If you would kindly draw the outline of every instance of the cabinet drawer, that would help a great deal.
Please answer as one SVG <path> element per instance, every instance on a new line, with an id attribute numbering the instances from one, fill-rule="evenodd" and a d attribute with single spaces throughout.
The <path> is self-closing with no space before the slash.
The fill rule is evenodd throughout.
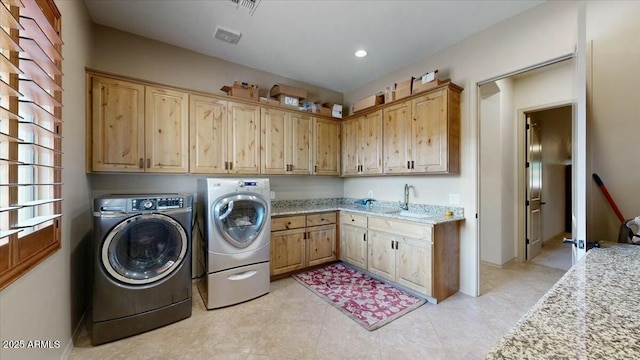
<path id="1" fill-rule="evenodd" d="M 271 231 L 288 230 L 288 229 L 305 228 L 305 215 L 300 215 L 298 216 L 292 216 L 273 218 L 271 220 Z"/>
<path id="2" fill-rule="evenodd" d="M 431 240 L 432 236 L 432 226 L 408 221 L 393 220 L 384 218 L 374 217 L 370 217 L 368 223 L 368 229 L 377 230 L 418 239 L 426 239 Z"/>
<path id="3" fill-rule="evenodd" d="M 336 212 L 326 212 L 328 213 L 323 213 L 307 215 L 306 220 L 306 227 L 314 226 L 330 224 L 336 224 Z"/>
<path id="4" fill-rule="evenodd" d="M 365 215 L 358 214 L 346 212 L 341 212 L 340 215 L 340 220 L 341 224 L 349 224 L 355 226 L 367 228 L 367 216 Z"/>

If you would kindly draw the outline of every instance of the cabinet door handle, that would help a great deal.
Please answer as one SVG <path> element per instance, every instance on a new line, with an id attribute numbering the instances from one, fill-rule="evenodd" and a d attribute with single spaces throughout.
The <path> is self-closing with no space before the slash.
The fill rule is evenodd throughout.
<path id="1" fill-rule="evenodd" d="M 224 163 L 224 169 L 227 170 L 228 170 L 228 163 L 226 160 Z"/>
<path id="2" fill-rule="evenodd" d="M 149 158 L 147 158 L 147 168 L 150 168 L 151 166 L 151 159 Z"/>
<path id="3" fill-rule="evenodd" d="M 397 251 L 398 249 L 398 241 L 394 242 L 396 243 L 395 248 Z"/>
<path id="4" fill-rule="evenodd" d="M 290 166 L 290 171 L 293 171 L 294 167 L 294 165 L 292 164 L 288 165 Z"/>
<path id="5" fill-rule="evenodd" d="M 410 161 L 407 161 L 407 169 L 410 169 Z"/>
<path id="6" fill-rule="evenodd" d="M 363 241 L 367 242 L 366 241 L 366 233 L 363 233 Z"/>
<path id="7" fill-rule="evenodd" d="M 414 162 L 412 159 L 411 164 L 411 169 L 414 169 Z"/>
<path id="8" fill-rule="evenodd" d="M 143 160 L 143 158 L 139 158 L 139 168 L 142 169 L 144 165 Z"/>
<path id="9" fill-rule="evenodd" d="M 358 173 L 359 169 L 359 165 L 356 166 L 356 170 Z"/>
<path id="10" fill-rule="evenodd" d="M 303 239 L 306 239 L 307 238 L 307 234 L 305 231 L 303 234 Z"/>
<path id="11" fill-rule="evenodd" d="M 316 164 L 314 167 L 314 173 L 317 173 L 318 169 L 317 171 L 318 168 Z"/>
<path id="12" fill-rule="evenodd" d="M 391 249 L 394 249 L 394 241 L 392 241 L 391 244 Z"/>
<path id="13" fill-rule="evenodd" d="M 230 161 L 229 164 L 229 170 L 233 170 L 233 162 Z"/>

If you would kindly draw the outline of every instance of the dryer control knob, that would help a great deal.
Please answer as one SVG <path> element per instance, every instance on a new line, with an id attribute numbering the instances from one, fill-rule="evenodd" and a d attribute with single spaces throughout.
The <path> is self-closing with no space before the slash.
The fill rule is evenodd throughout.
<path id="1" fill-rule="evenodd" d="M 146 209 L 151 209 L 153 206 L 153 202 L 150 200 L 145 200 L 142 205 Z"/>
<path id="2" fill-rule="evenodd" d="M 244 181 L 239 181 L 238 184 L 239 187 L 244 187 L 245 185 Z"/>

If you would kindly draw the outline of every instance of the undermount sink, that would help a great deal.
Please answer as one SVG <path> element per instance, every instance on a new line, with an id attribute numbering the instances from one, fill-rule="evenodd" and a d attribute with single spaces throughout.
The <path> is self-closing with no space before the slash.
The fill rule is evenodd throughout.
<path id="1" fill-rule="evenodd" d="M 432 215 L 423 213 L 413 212 L 405 210 L 396 210 L 387 212 L 385 213 L 389 214 L 399 215 L 401 216 L 419 219 L 424 219 L 429 218 L 434 216 Z"/>

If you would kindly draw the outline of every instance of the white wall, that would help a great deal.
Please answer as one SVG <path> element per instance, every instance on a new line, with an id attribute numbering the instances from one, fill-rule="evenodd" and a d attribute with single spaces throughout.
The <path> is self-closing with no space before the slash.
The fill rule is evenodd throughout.
<path id="1" fill-rule="evenodd" d="M 315 99 L 337 103 L 342 103 L 342 94 L 322 88 L 204 55 L 178 47 L 99 25 L 94 25 L 94 47 L 91 67 L 94 69 L 184 88 L 224 95 L 219 89 L 224 85 L 230 85 L 235 80 L 247 81 L 260 85 L 262 91 L 279 82 L 307 89 L 309 99 Z M 193 175 L 174 175 L 92 174 L 90 179 L 93 196 L 109 193 L 162 192 L 171 192 L 192 193 L 196 192 L 196 179 L 203 176 Z M 271 186 L 276 193 L 276 200 L 287 199 L 305 199 L 342 196 L 342 179 L 320 176 L 315 177 L 307 176 L 273 176 L 271 180 Z"/>
<path id="2" fill-rule="evenodd" d="M 344 97 L 347 107 L 357 100 L 385 88 L 388 84 L 435 69 L 448 76 L 456 83 L 465 88 L 461 95 L 461 171 L 460 175 L 403 178 L 399 177 L 381 177 L 373 179 L 357 178 L 345 180 L 344 195 L 357 198 L 360 189 L 368 188 L 373 182 L 378 190 L 376 197 L 396 199 L 395 192 L 387 194 L 386 189 L 401 189 L 405 182 L 412 182 L 425 189 L 432 189 L 427 201 L 432 204 L 448 205 L 448 193 L 460 194 L 467 220 L 461 226 L 461 292 L 473 295 L 478 295 L 478 239 L 475 215 L 477 211 L 476 197 L 477 193 L 477 145 L 478 131 L 476 124 L 478 103 L 476 86 L 478 82 L 573 52 L 577 33 L 577 10 L 575 2 L 546 2 L 532 9 L 449 47 L 433 55 L 397 70 L 363 86 L 345 93 Z"/>
<path id="3" fill-rule="evenodd" d="M 90 59 L 90 20 L 83 2 L 69 1 L 55 1 L 62 15 L 63 65 L 63 121 L 63 183 L 62 248 L 8 287 L 0 292 L 0 339 L 5 340 L 41 340 L 60 341 L 61 347 L 57 349 L 28 349 L 10 350 L 0 347 L 0 359 L 48 359 L 61 358 L 64 351 L 68 355 L 72 347 L 71 336 L 88 304 L 87 291 L 87 259 L 88 233 L 91 228 L 91 216 L 89 210 L 89 191 L 84 166 L 85 111 L 84 106 L 85 81 L 84 68 Z"/>
<path id="4" fill-rule="evenodd" d="M 593 72 L 588 85 L 588 100 L 590 104 L 587 115 L 589 130 L 588 148 L 590 149 L 588 176 L 595 172 L 599 175 L 625 218 L 630 218 L 640 215 L 640 192 L 638 188 L 638 179 L 640 179 L 640 97 L 638 91 L 640 80 L 640 42 L 638 38 L 640 31 L 640 1 L 618 2 L 611 2 L 588 2 L 587 25 L 587 35 L 592 41 L 592 59 Z M 590 241 L 616 241 L 620 223 L 598 186 L 591 179 L 589 182 L 588 237 Z"/>
<path id="5" fill-rule="evenodd" d="M 203 177 L 217 177 L 213 175 L 208 176 L 200 175 L 159 175 L 113 174 L 89 174 L 92 191 L 92 197 L 108 194 L 119 193 L 165 193 L 170 192 L 192 194 L 196 193 L 197 179 Z M 275 192 L 275 200 L 310 199 L 342 197 L 342 179 L 336 177 L 314 176 L 270 176 L 270 189 Z M 265 176 L 223 176 L 229 178 L 250 178 L 254 177 L 265 178 Z"/>

